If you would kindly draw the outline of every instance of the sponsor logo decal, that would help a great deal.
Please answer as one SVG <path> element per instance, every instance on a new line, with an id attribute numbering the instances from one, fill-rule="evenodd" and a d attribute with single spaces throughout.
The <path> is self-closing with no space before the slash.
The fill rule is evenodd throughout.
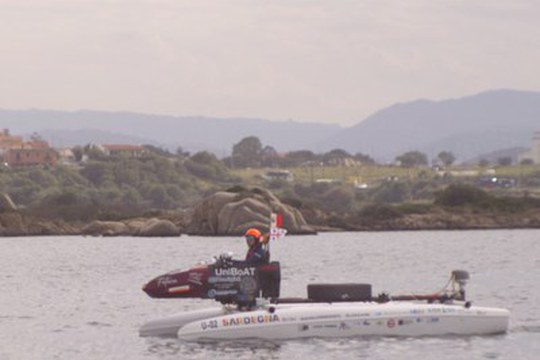
<path id="1" fill-rule="evenodd" d="M 292 322 L 297 321 L 297 318 L 295 317 L 282 317 L 281 320 L 283 322 Z"/>
<path id="2" fill-rule="evenodd" d="M 371 314 L 367 313 L 352 313 L 348 314 L 345 314 L 345 317 L 349 318 L 350 317 L 367 317 Z"/>
<path id="3" fill-rule="evenodd" d="M 414 323 L 414 320 L 410 319 L 402 319 L 398 320 L 398 325 L 400 326 L 409 325 Z"/>
<path id="4" fill-rule="evenodd" d="M 312 325 L 313 329 L 340 329 L 340 325 L 338 324 L 315 324 L 317 325 Z"/>
<path id="5" fill-rule="evenodd" d="M 395 319 L 389 319 L 387 322 L 387 327 L 390 328 L 394 328 L 396 326 L 396 322 Z"/>
<path id="6" fill-rule="evenodd" d="M 214 298 L 217 296 L 222 296 L 237 295 L 238 293 L 238 291 L 234 289 L 226 290 L 222 290 L 210 289 L 207 294 L 209 298 Z"/>
<path id="7" fill-rule="evenodd" d="M 249 315 L 222 319 L 222 326 L 225 327 L 236 326 L 249 325 L 262 324 L 276 322 L 280 321 L 278 314 L 265 314 L 263 315 Z"/>
<path id="8" fill-rule="evenodd" d="M 236 282 L 237 283 L 241 281 L 241 278 L 238 276 L 229 276 L 225 277 L 217 276 L 211 276 L 213 277 L 209 277 L 208 281 L 210 284 L 221 283 L 232 283 Z"/>
<path id="9" fill-rule="evenodd" d="M 158 287 L 167 287 L 170 285 L 174 285 L 178 283 L 178 282 L 176 279 L 166 276 L 157 279 Z"/>
<path id="10" fill-rule="evenodd" d="M 338 319 L 342 317 L 339 315 L 319 315 L 317 316 L 313 316 L 301 317 L 300 320 L 305 321 L 313 320 L 328 319 Z"/>
<path id="11" fill-rule="evenodd" d="M 188 285 L 181 285 L 183 286 L 178 286 L 169 288 L 168 291 L 170 293 L 182 293 L 189 292 L 190 290 L 190 286 Z"/>
<path id="12" fill-rule="evenodd" d="M 239 268 L 231 267 L 233 268 L 215 268 L 214 271 L 214 275 L 219 276 L 255 276 L 255 267 Z"/>
<path id="13" fill-rule="evenodd" d="M 187 282 L 192 283 L 198 285 L 202 285 L 203 273 L 197 272 L 190 272 L 188 278 Z"/>
<path id="14" fill-rule="evenodd" d="M 255 294 L 257 290 L 258 284 L 257 286 L 257 281 L 252 277 L 244 277 L 241 281 L 239 285 L 242 292 L 248 294 Z"/>

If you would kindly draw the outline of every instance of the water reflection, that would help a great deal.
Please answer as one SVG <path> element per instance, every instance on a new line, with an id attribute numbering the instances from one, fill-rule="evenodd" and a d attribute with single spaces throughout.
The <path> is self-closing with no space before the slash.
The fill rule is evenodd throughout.
<path id="1" fill-rule="evenodd" d="M 270 359 L 280 359 L 280 354 L 281 344 L 277 342 L 266 341 L 255 339 L 251 340 L 233 341 L 222 341 L 216 342 L 212 341 L 200 342 L 186 342 L 175 339 L 154 338 L 149 340 L 148 353 L 166 356 L 173 355 L 180 355 L 188 357 L 191 359 L 206 358 L 247 359 L 261 358 Z"/>

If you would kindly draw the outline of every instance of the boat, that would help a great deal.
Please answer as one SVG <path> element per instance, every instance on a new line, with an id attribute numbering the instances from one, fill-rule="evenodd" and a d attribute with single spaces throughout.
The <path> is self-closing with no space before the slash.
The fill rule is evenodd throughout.
<path id="1" fill-rule="evenodd" d="M 390 336 L 484 335 L 505 332 L 508 327 L 508 310 L 482 307 L 467 307 L 460 304 L 416 304 L 408 302 L 389 302 L 385 303 L 367 302 L 344 302 L 342 303 L 321 303 L 283 304 L 259 306 L 256 310 L 223 314 L 188 322 L 178 328 L 177 335 L 179 339 L 191 341 L 212 340 L 226 340 L 256 338 L 270 340 L 298 339 L 316 337 Z"/>
<path id="2" fill-rule="evenodd" d="M 392 295 L 383 293 L 373 297 L 371 284 L 359 283 L 324 284 L 307 284 L 307 298 L 281 298 L 279 292 L 281 276 L 279 261 L 257 266 L 233 260 L 229 253 L 187 270 L 175 271 L 159 276 L 146 284 L 142 289 L 150 296 L 156 298 L 193 298 L 212 299 L 222 304 L 206 309 L 189 311 L 150 321 L 142 325 L 139 332 L 140 336 L 170 336 L 189 341 L 253 339 L 280 340 L 319 337 L 390 336 L 486 335 L 503 333 L 508 330 L 510 314 L 507 309 L 477 306 L 466 300 L 465 288 L 470 274 L 463 270 L 452 270 L 449 282 L 441 291 L 432 294 Z"/>

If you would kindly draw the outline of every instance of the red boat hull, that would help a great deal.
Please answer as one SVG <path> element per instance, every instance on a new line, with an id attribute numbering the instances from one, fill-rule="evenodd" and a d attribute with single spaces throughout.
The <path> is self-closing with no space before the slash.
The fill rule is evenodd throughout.
<path id="1" fill-rule="evenodd" d="M 180 271 L 173 271 L 157 277 L 146 284 L 143 289 L 150 297 L 157 298 L 206 298 L 215 299 L 222 302 L 236 302 L 251 301 L 258 296 L 273 298 L 279 297 L 280 272 L 280 264 L 276 262 L 257 266 L 246 264 L 242 262 L 235 262 L 234 264 L 222 265 L 203 265 Z"/>

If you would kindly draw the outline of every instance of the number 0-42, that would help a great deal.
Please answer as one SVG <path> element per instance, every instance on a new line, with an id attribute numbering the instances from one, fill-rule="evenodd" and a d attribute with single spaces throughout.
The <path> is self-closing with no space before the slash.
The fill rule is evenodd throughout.
<path id="1" fill-rule="evenodd" d="M 209 329 L 213 329 L 218 327 L 218 323 L 217 320 L 212 320 L 205 322 L 201 322 L 201 326 L 203 330 Z"/>

